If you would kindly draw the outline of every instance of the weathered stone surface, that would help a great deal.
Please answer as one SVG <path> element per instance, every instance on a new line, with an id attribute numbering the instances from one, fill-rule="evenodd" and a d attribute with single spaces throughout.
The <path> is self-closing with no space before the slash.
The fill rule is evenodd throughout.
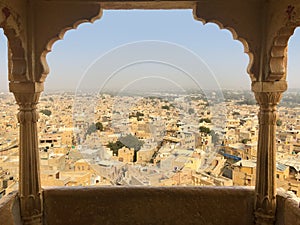
<path id="1" fill-rule="evenodd" d="M 254 203 L 254 190 L 245 188 L 187 187 L 161 188 L 137 187 L 102 187 L 100 188 L 66 188 L 46 189 L 44 192 L 44 224 L 49 225 L 95 225 L 97 224 L 106 225 L 182 225 L 254 225 L 254 219 L 253 213 Z"/>
<path id="2" fill-rule="evenodd" d="M 293 196 L 283 192 L 279 192 L 277 196 L 277 206 L 276 221 L 276 225 L 300 225 L 300 216 L 299 199 L 296 198 L 296 196 Z"/>
<path id="3" fill-rule="evenodd" d="M 21 225 L 20 211 L 19 204 L 19 200 L 17 196 L 17 193 L 12 193 L 0 199 L 0 224 L 3 225 Z"/>

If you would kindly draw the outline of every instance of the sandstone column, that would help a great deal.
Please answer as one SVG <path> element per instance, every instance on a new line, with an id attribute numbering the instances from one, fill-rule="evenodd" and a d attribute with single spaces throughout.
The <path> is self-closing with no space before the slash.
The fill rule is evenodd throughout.
<path id="1" fill-rule="evenodd" d="M 19 191 L 21 214 L 22 220 L 24 225 L 42 225 L 42 210 L 43 206 L 42 199 L 42 193 L 40 181 L 40 171 L 37 128 L 38 114 L 36 107 L 40 94 L 43 89 L 43 83 L 23 82 L 19 83 L 10 83 L 10 90 L 14 95 L 18 105 L 19 105 L 18 120 L 20 126 L 19 135 Z"/>
<path id="2" fill-rule="evenodd" d="M 276 130 L 277 112 L 276 107 L 280 100 L 283 92 L 286 90 L 286 81 L 277 81 L 275 82 L 253 82 L 252 89 L 254 91 L 255 97 L 260 107 L 258 116 L 259 118 L 259 132 L 257 154 L 257 162 L 256 183 L 255 192 L 256 190 L 255 209 L 255 217 L 257 225 L 273 225 L 275 220 L 276 204 Z"/>

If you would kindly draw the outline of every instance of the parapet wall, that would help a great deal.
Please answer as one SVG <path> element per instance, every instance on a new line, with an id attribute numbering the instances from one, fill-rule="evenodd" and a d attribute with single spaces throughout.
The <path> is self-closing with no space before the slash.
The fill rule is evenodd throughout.
<path id="1" fill-rule="evenodd" d="M 13 192 L 4 197 L 0 199 L 0 224 L 3 225 L 21 225 L 20 210 L 19 203 L 19 199 L 17 195 L 17 192 Z"/>
<path id="2" fill-rule="evenodd" d="M 88 188 L 61 188 L 45 189 L 44 195 L 45 225 L 106 225 L 202 225 L 254 225 L 253 211 L 254 205 L 254 189 L 230 187 L 229 188 L 219 187 L 173 187 L 160 188 L 150 187 L 90 187 Z"/>
<path id="3" fill-rule="evenodd" d="M 294 194 L 290 193 L 290 194 L 283 191 L 278 191 L 277 200 L 277 208 L 276 221 L 276 225 L 300 225 L 300 207 L 299 209 L 300 203 L 299 198 L 297 198 Z"/>
<path id="4" fill-rule="evenodd" d="M 254 205 L 254 190 L 249 188 L 235 187 L 158 187 L 91 187 L 71 188 L 52 188 L 44 190 L 44 225 L 153 225 L 221 225 L 254 225 L 253 211 Z M 277 212 L 275 225 L 300 225 L 300 215 L 299 200 L 295 195 L 287 193 L 283 191 L 278 191 L 277 200 Z M 0 225 L 21 225 L 18 193 L 14 192 L 0 199 Z"/>

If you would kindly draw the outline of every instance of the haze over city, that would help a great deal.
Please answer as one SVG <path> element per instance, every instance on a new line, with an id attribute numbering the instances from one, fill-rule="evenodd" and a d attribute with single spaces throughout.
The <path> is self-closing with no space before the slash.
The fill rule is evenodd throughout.
<path id="1" fill-rule="evenodd" d="M 63 41 L 59 41 L 54 44 L 52 51 L 47 57 L 51 72 L 48 76 L 45 85 L 46 91 L 57 90 L 70 90 L 94 88 L 100 91 L 114 89 L 125 91 L 130 89 L 155 90 L 165 89 L 169 90 L 210 89 L 220 88 L 225 89 L 250 89 L 250 79 L 246 71 L 249 60 L 240 42 L 233 40 L 232 34 L 226 30 L 220 30 L 218 26 L 210 23 L 205 25 L 194 19 L 191 10 L 155 11 L 145 11 L 134 10 L 130 11 L 104 11 L 101 19 L 92 24 L 86 23 L 79 26 L 77 30 L 67 31 Z M 297 72 L 300 68 L 300 64 L 298 63 L 300 48 L 300 37 L 299 30 L 296 30 L 295 35 L 291 38 L 289 48 L 289 60 L 288 79 L 290 88 L 296 88 L 300 82 Z M 0 62 L 0 91 L 8 91 L 7 73 L 7 58 L 6 39 L 1 31 L 0 40 L 0 57 L 6 59 Z"/>

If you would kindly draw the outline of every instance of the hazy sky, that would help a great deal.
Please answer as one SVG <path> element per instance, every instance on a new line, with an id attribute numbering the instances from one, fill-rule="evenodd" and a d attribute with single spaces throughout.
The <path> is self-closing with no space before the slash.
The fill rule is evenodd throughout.
<path id="1" fill-rule="evenodd" d="M 203 25 L 198 21 L 194 21 L 191 10 L 155 11 L 144 11 L 132 10 L 130 11 L 104 11 L 102 18 L 93 24 L 81 24 L 77 30 L 67 31 L 63 41 L 56 42 L 51 53 L 47 57 L 51 71 L 46 81 L 46 90 L 55 90 L 59 89 L 74 90 L 78 87 L 83 89 L 94 88 L 99 90 L 114 89 L 122 90 L 137 89 L 149 89 L 158 90 L 162 88 L 178 90 L 193 88 L 207 89 L 220 87 L 227 88 L 250 89 L 250 80 L 246 71 L 249 59 L 243 51 L 242 43 L 233 40 L 231 33 L 226 30 L 221 30 L 214 24 Z M 300 66 L 300 31 L 296 30 L 295 35 L 291 38 L 289 48 L 289 59 L 288 80 L 292 88 L 299 87 L 300 79 L 298 73 Z M 0 90 L 7 91 L 7 56 L 6 39 L 1 31 L 0 40 Z"/>

